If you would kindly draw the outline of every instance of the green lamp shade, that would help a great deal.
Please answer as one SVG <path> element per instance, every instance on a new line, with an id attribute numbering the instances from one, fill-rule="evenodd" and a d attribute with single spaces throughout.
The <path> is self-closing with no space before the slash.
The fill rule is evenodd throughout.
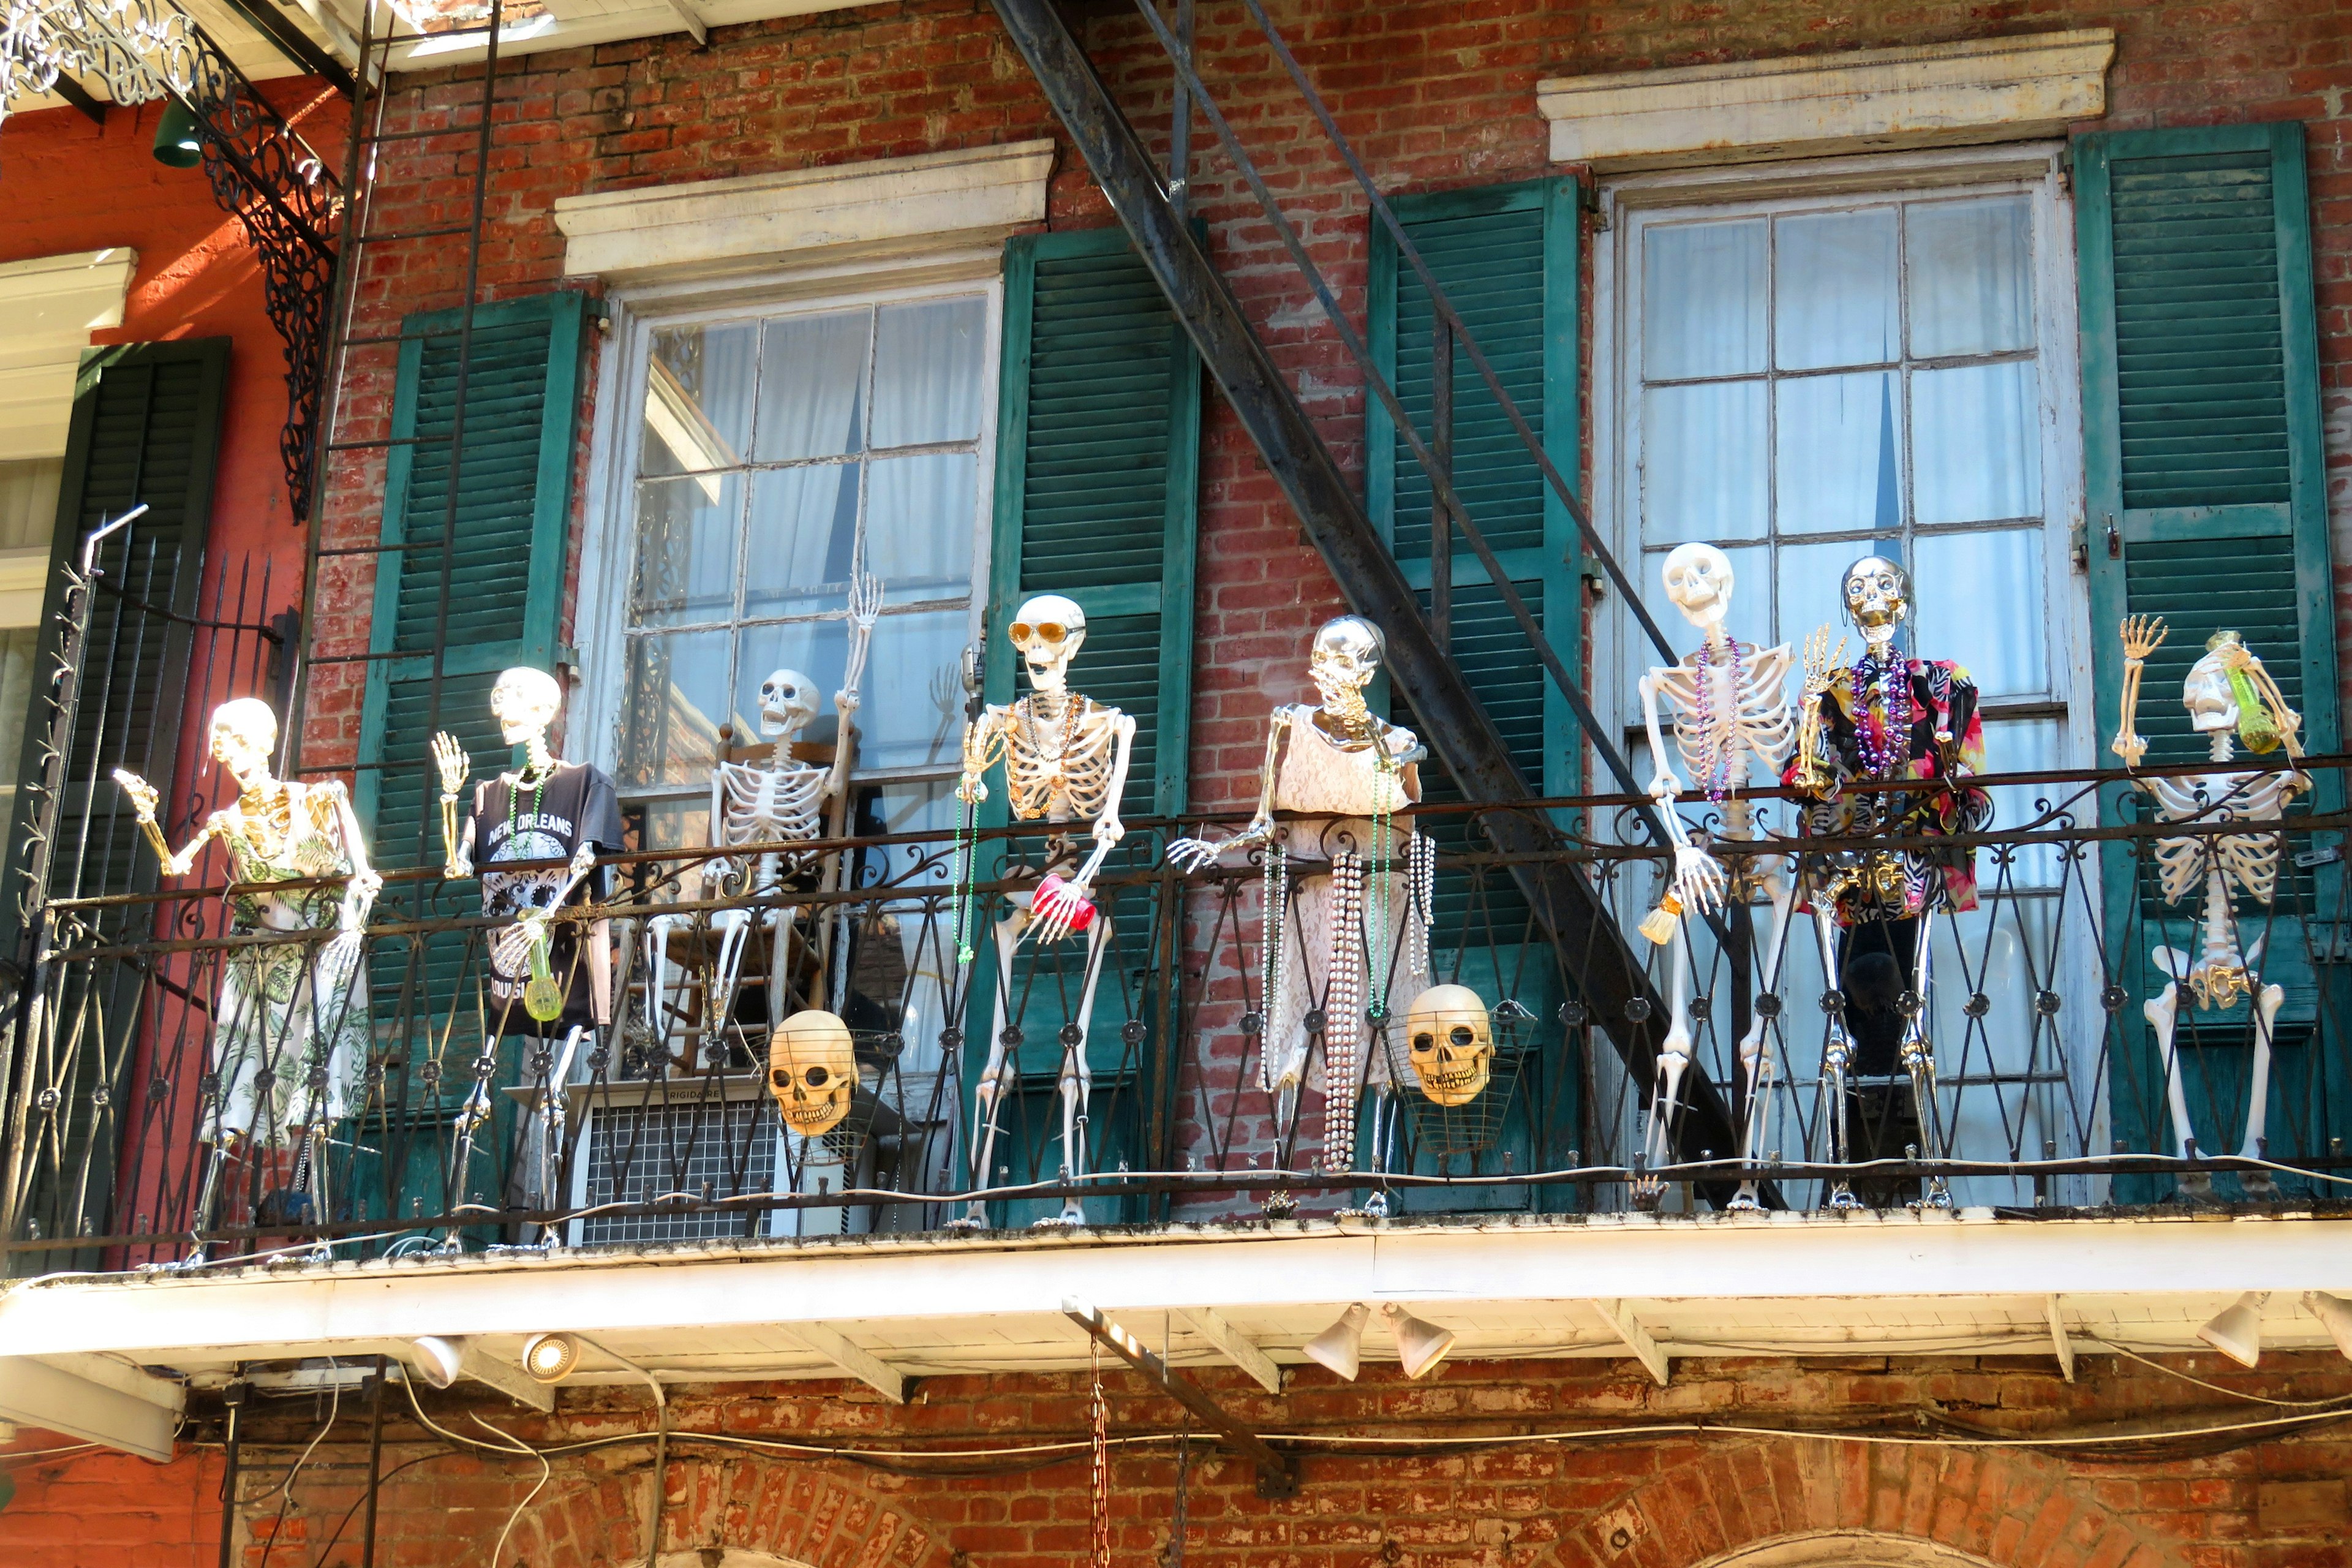
<path id="1" fill-rule="evenodd" d="M 193 168 L 202 161 L 202 145 L 194 115 L 176 100 L 167 100 L 153 143 L 152 154 L 159 163 L 175 168 Z"/>

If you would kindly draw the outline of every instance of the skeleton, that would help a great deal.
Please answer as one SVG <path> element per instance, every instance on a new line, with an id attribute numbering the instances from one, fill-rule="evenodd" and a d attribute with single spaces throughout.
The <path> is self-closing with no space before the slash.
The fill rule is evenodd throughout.
<path id="1" fill-rule="evenodd" d="M 526 748 L 526 768 L 509 783 L 549 778 L 564 763 L 553 754 L 546 737 L 562 704 L 562 689 L 552 676 L 535 668 L 517 667 L 501 672 L 488 701 L 507 745 Z M 531 971 L 534 984 L 544 984 L 544 960 L 552 942 L 551 917 L 595 866 L 594 845 L 583 839 L 570 861 L 560 890 L 544 904 L 520 909 L 515 921 L 490 938 L 491 968 L 509 977 Z M 474 876 L 475 826 L 470 815 L 459 817 L 459 795 L 471 767 L 464 744 L 446 731 L 436 733 L 430 744 L 439 782 L 446 879 L 461 879 Z M 474 1086 L 452 1118 L 457 1142 L 455 1168 L 461 1198 L 478 1132 L 492 1116 L 490 1084 L 496 1068 L 495 1041 L 486 1041 L 474 1064 Z M 542 1159 L 551 1161 L 563 1142 L 564 1083 L 586 1027 L 583 1024 L 566 1031 L 560 1051 L 547 1060 L 550 1071 L 540 1095 Z M 594 1016 L 601 1022 L 610 1019 L 609 925 L 600 919 L 590 925 L 588 973 Z M 455 1253 L 461 1246 L 459 1231 L 453 1226 L 443 1238 L 442 1250 Z M 555 1233 L 551 1226 L 541 1236 L 551 1245 Z"/>
<path id="2" fill-rule="evenodd" d="M 1368 1082 L 1389 1108 L 1391 1086 L 1385 1041 L 1391 934 L 1405 932 L 1405 982 L 1417 991 L 1427 978 L 1429 886 L 1434 865 L 1428 841 L 1391 818 L 1421 799 L 1417 765 L 1427 754 L 1412 732 L 1370 715 L 1363 693 L 1381 666 L 1385 641 L 1371 622 L 1349 615 L 1328 623 L 1316 633 L 1308 665 L 1320 705 L 1284 705 L 1271 714 L 1256 813 L 1244 832 L 1221 844 L 1203 838 L 1180 839 L 1168 849 L 1171 865 L 1186 873 L 1206 867 L 1225 851 L 1267 845 L 1261 1087 L 1274 1095 L 1278 1124 L 1292 1126 L 1315 1037 L 1323 1038 L 1327 1100 L 1322 1161 L 1328 1170 L 1345 1170 L 1353 1162 L 1357 1102 Z M 1328 867 L 1328 874 L 1307 874 L 1289 884 L 1290 860 Z M 1367 1022 L 1383 1035 L 1368 1053 L 1361 1048 Z M 1303 814 L 1277 826 L 1276 811 Z"/>
<path id="3" fill-rule="evenodd" d="M 1664 1163 L 1691 1046 L 1689 1020 L 1690 952 L 1681 912 L 1718 907 L 1727 887 L 1720 864 L 1691 837 L 1675 805 L 1685 786 L 1674 769 L 1661 734 L 1660 697 L 1673 706 L 1675 748 L 1691 775 L 1712 799 L 1722 801 L 1725 836 L 1745 839 L 1760 836 L 1751 803 L 1739 797 L 1752 758 L 1770 780 L 1783 768 L 1794 738 L 1794 722 L 1785 690 L 1792 658 L 1788 644 L 1762 651 L 1733 642 L 1724 628 L 1735 584 L 1732 565 L 1722 551 L 1705 543 L 1686 543 L 1671 552 L 1663 566 L 1663 580 L 1669 597 L 1706 640 L 1675 665 L 1650 668 L 1640 683 L 1650 746 L 1658 768 L 1649 786 L 1675 845 L 1675 869 L 1670 890 L 1643 931 L 1673 942 L 1672 1016 L 1662 1045 L 1646 1142 L 1650 1160 Z M 1751 1167 L 1761 1158 L 1768 1134 L 1771 1064 L 1765 1047 L 1767 1013 L 1758 1009 L 1738 1047 L 1748 1109 L 1743 1154 Z M 1781 857 L 1756 863 L 1774 911 L 1765 947 L 1764 992 L 1778 990 L 1780 937 L 1794 893 Z M 1744 1180 L 1730 1206 L 1740 1210 L 1760 1207 L 1754 1177 Z"/>
<path id="4" fill-rule="evenodd" d="M 2242 1159 L 2264 1159 L 2267 1092 L 2276 1016 L 2285 998 L 2283 985 L 2255 984 L 2252 969 L 2261 961 L 2262 937 L 2241 952 L 2231 905 L 2240 893 L 2267 908 L 2275 897 L 2285 807 L 2311 781 L 2291 766 L 2285 772 L 2220 771 L 2179 778 L 2133 778 L 2133 786 L 2148 795 L 2161 822 L 2264 824 L 2268 832 L 2159 838 L 2154 847 L 2159 886 L 2168 904 L 2178 904 L 2201 883 L 2201 951 L 2195 955 L 2163 944 L 2151 949 L 2151 960 L 2168 977 L 2163 992 L 2142 1008 L 2158 1038 L 2170 1113 L 2183 1159 L 2199 1157 L 2174 1038 L 2184 985 L 2200 1010 L 2228 1008 L 2242 994 L 2253 1002 L 2255 1040 Z M 2290 763 L 2300 760 L 2299 717 L 2288 707 L 2274 680 L 2234 630 L 2217 633 L 2184 682 L 2183 700 L 2194 730 L 2210 737 L 2210 760 L 2224 765 L 2234 759 L 2233 731 L 2261 752 L 2284 747 Z M 2118 732 L 2110 748 L 2129 769 L 2137 769 L 2147 747 L 2135 729 L 2138 690 L 2147 658 L 2168 635 L 2162 619 L 2131 616 L 2121 624 L 2126 671 Z M 2193 1201 L 2211 1197 L 2210 1176 L 2191 1171 L 2181 1181 L 2182 1194 Z M 2273 1196 L 2276 1187 L 2266 1172 L 2256 1170 L 2242 1178 L 2249 1196 Z"/>
<path id="5" fill-rule="evenodd" d="M 1092 880 L 1124 833 L 1118 808 L 1127 785 L 1136 726 L 1134 719 L 1068 689 L 1068 668 L 1085 641 L 1086 623 L 1082 607 L 1065 596 L 1045 594 L 1022 604 L 1007 633 L 1029 674 L 1032 694 L 1009 705 L 988 704 L 965 730 L 958 799 L 971 806 L 986 799 L 985 773 L 1002 762 L 1010 809 L 1015 819 L 1059 824 L 1089 821 L 1094 848 L 1074 873 L 1065 878 L 1075 852 L 1060 834 L 1048 840 L 1048 874 L 1034 890 L 1013 895 L 995 930 L 998 978 L 988 1057 L 975 1089 L 974 1180 L 986 1185 L 1003 1098 L 1014 1082 L 1006 1016 L 1013 991 L 1014 952 L 1025 934 L 1044 946 L 1082 931 L 1087 947 L 1077 1010 L 1063 1032 L 1064 1053 L 1058 1077 L 1066 1179 L 1084 1174 L 1083 1131 L 1092 1081 L 1085 1041 L 1110 925 L 1090 902 Z M 1083 1225 L 1085 1213 L 1074 1195 L 1042 1224 Z M 985 1205 L 975 1198 L 956 1228 L 985 1226 Z"/>
<path id="6" fill-rule="evenodd" d="M 1940 726 L 1931 731 L 1932 753 L 1915 756 L 1916 724 L 1937 713 L 1918 708 L 1916 684 L 1924 679 L 1948 701 L 1955 727 L 1974 722 L 1974 689 L 1958 666 L 1906 658 L 1895 650 L 1895 637 L 1908 616 L 1912 590 L 1905 569 L 1884 557 L 1867 556 L 1849 566 L 1841 584 L 1845 612 L 1866 643 L 1863 659 L 1850 669 L 1838 668 L 1844 645 L 1827 654 L 1828 627 L 1807 644 L 1796 759 L 1788 773 L 1790 784 L 1817 796 L 1805 819 L 1808 830 L 1836 832 L 1834 812 L 1861 811 L 1874 829 L 1927 835 L 1937 825 L 1912 816 L 1885 819 L 1886 810 L 1913 812 L 1920 796 L 1880 795 L 1866 788 L 1870 777 L 1909 777 L 1919 763 L 1948 781 L 1972 773 L 1970 741 Z M 1932 857 L 1871 851 L 1852 865 L 1836 864 L 1812 889 L 1811 901 L 1832 996 L 1848 995 L 1837 954 L 1838 913 L 1843 908 L 1855 923 L 1916 918 L 1915 952 L 1899 1052 L 1922 1132 L 1931 1149 L 1942 1147 L 1934 1053 L 1927 1025 L 1930 1008 L 1935 914 L 1955 907 L 1954 885 L 1967 890 L 1959 908 L 1973 907 L 1972 860 L 1964 872 Z M 1853 743 L 1864 760 L 1860 774 L 1843 784 L 1832 768 L 1823 721 L 1824 699 L 1842 679 L 1857 716 L 1869 710 L 1872 680 L 1882 704 L 1877 761 L 1870 761 L 1858 717 Z M 1832 1107 L 1828 1121 L 1832 1162 L 1851 1161 L 1846 1087 L 1855 1048 L 1840 1005 L 1829 1012 L 1822 1083 Z M 1958 829 L 1968 831 L 1990 819 L 1990 803 L 1977 791 L 1947 789 Z M 1951 1200 L 1942 1177 L 1930 1177 L 1920 1205 L 1948 1209 Z M 1833 1209 L 1863 1206 L 1843 1180 L 1832 1184 L 1826 1201 Z"/>
<path id="7" fill-rule="evenodd" d="M 339 781 L 310 784 L 276 779 L 271 764 L 278 736 L 278 720 L 266 702 L 247 697 L 224 703 L 211 716 L 211 755 L 237 784 L 239 794 L 176 853 L 170 848 L 156 820 L 157 792 L 147 781 L 121 769 L 113 774 L 132 804 L 142 831 L 171 877 L 190 873 L 208 841 L 221 839 L 232 857 L 231 933 L 318 931 L 331 919 L 335 934 L 320 943 L 244 944 L 225 954 L 212 1053 L 221 1086 L 213 1098 L 209 1146 L 193 1226 L 199 1235 L 211 1226 L 223 1169 L 242 1144 L 269 1140 L 294 1144 L 289 1194 L 322 1218 L 329 1215 L 323 1143 L 330 1122 L 351 1114 L 350 1089 L 369 1039 L 362 931 L 383 878 L 373 870 L 346 790 Z M 273 893 L 270 883 L 336 878 L 342 881 Z M 186 1263 L 205 1261 L 200 1243 Z"/>
<path id="8" fill-rule="evenodd" d="M 783 1020 L 772 1031 L 770 1054 L 770 1089 L 789 1129 L 805 1138 L 820 1136 L 836 1127 L 849 1113 L 858 1081 L 853 1037 L 843 1020 L 832 1013 L 806 1009 Z"/>
<path id="9" fill-rule="evenodd" d="M 883 605 L 883 584 L 872 576 L 854 580 L 848 608 L 848 648 L 843 687 L 834 695 L 838 720 L 834 761 L 825 767 L 794 761 L 792 748 L 817 713 L 817 683 L 795 668 L 772 671 L 759 688 L 761 733 L 772 742 L 767 765 L 722 760 L 714 765 L 710 783 L 709 829 L 713 847 L 732 848 L 817 839 L 838 824 L 854 756 L 854 718 L 861 705 L 861 684 L 872 633 Z M 771 1018 L 781 1007 L 792 931 L 799 909 L 769 906 L 721 909 L 709 919 L 722 935 L 706 1014 L 715 1029 L 730 1019 L 744 949 L 753 926 L 772 933 Z M 645 996 L 646 1030 L 657 1041 L 666 1036 L 662 1021 L 677 1010 L 668 964 L 669 939 L 694 923 L 691 915 L 657 914 L 646 921 L 647 977 Z M 750 895 L 772 899 L 782 887 L 787 856 L 779 850 L 759 852 L 742 870 Z M 738 868 L 733 861 L 717 860 L 706 871 L 706 885 L 723 882 Z"/>

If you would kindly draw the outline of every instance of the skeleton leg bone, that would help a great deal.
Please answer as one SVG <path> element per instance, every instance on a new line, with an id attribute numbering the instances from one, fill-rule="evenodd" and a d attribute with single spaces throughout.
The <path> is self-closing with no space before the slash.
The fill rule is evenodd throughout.
<path id="1" fill-rule="evenodd" d="M 1644 1147 L 1653 1166 L 1667 1163 L 1671 1157 L 1673 1121 L 1678 1109 L 1682 1079 L 1690 1063 L 1691 1035 L 1689 1022 L 1690 959 L 1688 939 L 1684 924 L 1677 921 L 1674 931 L 1669 1026 L 1660 1047 Z"/>
<path id="2" fill-rule="evenodd" d="M 1087 942 L 1084 977 L 1077 1016 L 1065 1029 L 1075 1029 L 1075 1038 L 1066 1037 L 1058 1085 L 1062 1107 L 1066 1180 L 1086 1174 L 1085 1127 L 1092 1079 L 1087 1055 L 1087 1033 L 1102 962 L 1107 947 L 1108 918 L 1097 918 L 1086 934 Z M 1084 1226 L 1087 1217 L 1076 1196 L 1066 1196 L 1060 1214 L 1036 1222 L 1038 1226 Z"/>
<path id="3" fill-rule="evenodd" d="M 1822 965 L 1829 999 L 1822 1065 L 1822 1086 L 1828 1100 L 1826 1124 L 1829 1139 L 1829 1157 L 1832 1163 L 1846 1163 L 1851 1158 L 1846 1074 L 1853 1047 L 1843 1021 L 1843 975 L 1837 962 L 1836 923 L 1829 910 L 1817 901 L 1813 917 L 1822 952 Z M 1832 1181 L 1825 1199 L 1827 1208 L 1850 1211 L 1864 1206 L 1844 1178 Z"/>
<path id="4" fill-rule="evenodd" d="M 1742 1133 L 1742 1159 L 1752 1173 L 1744 1178 L 1728 1206 L 1737 1212 L 1761 1208 L 1757 1174 L 1769 1144 L 1776 1068 L 1767 1040 L 1769 1016 L 1762 1007 L 1751 1007 L 1751 1021 L 1738 1047 L 1747 1104 Z M 1759 996 L 1772 996 L 1776 1002 L 1783 953 L 1781 945 L 1793 900 L 1793 885 L 1778 858 L 1765 863 L 1762 880 L 1770 899 L 1771 921 L 1765 938 L 1764 957 Z"/>
<path id="5" fill-rule="evenodd" d="M 971 1172 L 975 1189 L 989 1185 L 1003 1098 L 1013 1074 L 1006 1032 L 1006 1017 L 1013 980 L 1013 953 L 1031 918 L 1027 908 L 1016 904 L 996 925 L 997 986 L 987 1061 L 974 1087 L 974 1158 Z M 973 1230 L 987 1228 L 986 1203 L 976 1198 L 970 1202 L 965 1215 L 949 1222 L 949 1228 Z"/>
<path id="6" fill-rule="evenodd" d="M 1919 915 L 1909 1016 L 1906 1023 L 1900 1055 L 1909 1078 L 1916 1121 L 1929 1158 L 1936 1158 L 1943 1149 L 1934 1050 L 1928 1022 L 1931 1015 L 1932 956 L 1936 911 L 1931 906 Z M 1918 1207 L 1948 1210 L 1953 1205 L 1948 1184 L 1940 1175 L 1927 1179 Z"/>
<path id="7" fill-rule="evenodd" d="M 2265 1130 L 2268 1089 L 2276 1016 L 2284 1001 L 2284 987 L 2275 984 L 2264 985 L 2257 996 L 2257 1016 L 2246 1133 L 2240 1152 L 2243 1159 L 2267 1159 Z M 2270 1172 L 2259 1169 L 2242 1173 L 2242 1184 L 2247 1197 L 2265 1201 L 2279 1194 Z"/>
<path id="8" fill-rule="evenodd" d="M 2179 978 L 2170 978 L 2160 994 L 2143 1005 L 2143 1014 L 2155 1032 L 2166 1083 L 2168 1103 L 2181 1159 L 2196 1160 L 2197 1149 L 2177 1054 L 2175 1039 L 2181 987 Z M 2199 1203 L 2212 1201 L 2210 1177 L 2202 1171 L 2183 1173 L 2177 1182 L 2177 1195 L 2187 1202 Z M 2160 970 L 2174 977 L 2185 973 L 2190 960 L 2187 953 L 2167 947 L 2158 947 L 2151 955 Z"/>

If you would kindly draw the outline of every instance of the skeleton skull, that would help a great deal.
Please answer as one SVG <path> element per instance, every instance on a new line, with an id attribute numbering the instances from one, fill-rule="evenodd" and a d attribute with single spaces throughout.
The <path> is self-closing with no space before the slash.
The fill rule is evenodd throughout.
<path id="1" fill-rule="evenodd" d="M 278 724 L 273 710 L 260 699 L 244 698 L 227 701 L 215 709 L 211 718 L 211 754 L 215 760 L 243 784 L 268 779 L 278 735 Z"/>
<path id="2" fill-rule="evenodd" d="M 1910 589 L 1907 574 L 1900 564 L 1874 554 L 1854 562 L 1847 570 L 1843 580 L 1843 595 L 1846 609 L 1854 623 L 1874 644 L 1883 641 L 1908 618 Z"/>
<path id="3" fill-rule="evenodd" d="M 561 708 L 562 689 L 552 675 L 531 667 L 516 667 L 502 671 L 490 694 L 490 709 L 501 726 L 502 740 L 510 746 L 525 743 L 536 736 L 543 737 Z"/>
<path id="4" fill-rule="evenodd" d="M 1363 690 L 1379 670 L 1385 653 L 1385 637 L 1372 623 L 1357 616 L 1343 616 L 1325 624 L 1315 635 L 1310 652 L 1310 675 L 1327 710 L 1346 713 L 1361 708 Z"/>
<path id="5" fill-rule="evenodd" d="M 763 680 L 759 690 L 761 734 L 771 737 L 796 737 L 817 712 L 817 688 L 811 679 L 796 669 L 778 668 Z"/>
<path id="6" fill-rule="evenodd" d="M 1033 689 L 1048 693 L 1066 690 L 1067 667 L 1084 643 L 1086 629 L 1085 613 L 1076 602 L 1058 595 L 1037 595 L 1023 603 L 1008 630 L 1009 637 L 1028 668 Z"/>
<path id="7" fill-rule="evenodd" d="M 1691 624 L 1703 629 L 1721 622 L 1728 612 L 1736 575 L 1729 559 L 1719 548 L 1705 543 L 1694 542 L 1679 545 L 1666 556 L 1661 574 L 1667 595 Z"/>
<path id="8" fill-rule="evenodd" d="M 2232 729 L 2239 721 L 2239 709 L 2229 679 L 2230 658 L 2226 647 L 2218 645 L 2197 661 L 2184 680 L 2182 700 L 2190 716 L 2193 729 L 2200 733 Z M 2222 634 L 2234 643 L 2238 640 L 2235 633 Z"/>
<path id="9" fill-rule="evenodd" d="M 1477 994 L 1468 987 L 1443 984 L 1424 991 L 1411 1004 L 1407 1022 L 1411 1062 L 1425 1098 L 1439 1105 L 1451 1107 L 1467 1104 L 1485 1089 L 1489 1080 L 1495 1049 L 1488 1012 Z"/>
<path id="10" fill-rule="evenodd" d="M 857 1078 L 852 1037 L 843 1019 L 825 1011 L 807 1010 L 791 1016 L 776 1026 L 771 1037 L 770 1086 L 787 1127 L 805 1136 L 826 1132 L 840 1123 L 849 1111 Z"/>

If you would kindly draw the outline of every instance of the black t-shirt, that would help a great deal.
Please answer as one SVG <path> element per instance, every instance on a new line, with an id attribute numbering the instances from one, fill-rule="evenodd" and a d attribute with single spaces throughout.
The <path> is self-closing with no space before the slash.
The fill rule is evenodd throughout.
<path id="1" fill-rule="evenodd" d="M 518 785 L 515 774 L 505 773 L 477 785 L 472 812 L 474 858 L 480 874 L 483 911 L 493 919 L 509 919 L 527 908 L 549 908 L 570 878 L 563 864 L 509 873 L 494 869 L 501 861 L 568 861 L 583 843 L 593 843 L 600 854 L 621 848 L 623 832 L 614 784 L 604 772 L 585 763 L 564 763 L 540 786 Z M 510 974 L 499 961 L 499 928 L 491 929 L 488 979 L 500 1034 L 558 1037 L 578 1025 L 595 1025 L 594 996 L 586 965 L 593 955 L 581 945 L 582 925 L 565 922 L 555 926 L 549 961 L 554 978 L 564 993 L 565 1005 L 559 1019 L 544 1022 L 530 1017 L 521 999 L 528 969 L 518 963 Z M 606 895 L 607 872 L 599 865 L 566 901 L 576 904 Z"/>

